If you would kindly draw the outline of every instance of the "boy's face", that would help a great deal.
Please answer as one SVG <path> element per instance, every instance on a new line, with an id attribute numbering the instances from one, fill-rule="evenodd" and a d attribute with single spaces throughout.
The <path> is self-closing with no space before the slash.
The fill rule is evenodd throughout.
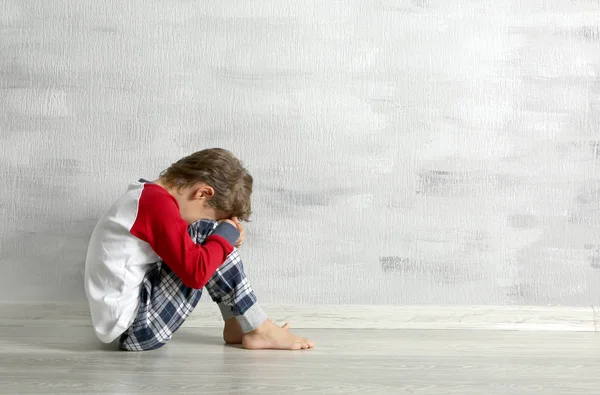
<path id="1" fill-rule="evenodd" d="M 202 219 L 209 220 L 215 220 L 228 219 L 231 215 L 211 207 L 208 202 L 214 195 L 214 189 L 211 187 L 203 183 L 198 183 L 194 187 L 183 189 L 178 199 L 181 214 L 184 220 L 189 224 L 193 223 Z"/>

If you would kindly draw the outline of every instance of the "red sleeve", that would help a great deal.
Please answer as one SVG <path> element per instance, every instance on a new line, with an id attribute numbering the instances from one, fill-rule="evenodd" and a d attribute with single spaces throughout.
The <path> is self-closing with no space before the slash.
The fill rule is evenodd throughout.
<path id="1" fill-rule="evenodd" d="M 198 289 L 204 287 L 217 269 L 223 263 L 234 248 L 225 238 L 218 235 L 212 235 L 206 238 L 202 245 L 194 243 L 188 233 L 188 224 L 181 216 L 176 200 L 160 187 L 146 184 L 140 197 L 137 215 L 130 232 L 135 236 L 149 243 L 151 247 L 181 280 L 188 287 Z M 159 191 L 153 188 L 161 188 Z"/>

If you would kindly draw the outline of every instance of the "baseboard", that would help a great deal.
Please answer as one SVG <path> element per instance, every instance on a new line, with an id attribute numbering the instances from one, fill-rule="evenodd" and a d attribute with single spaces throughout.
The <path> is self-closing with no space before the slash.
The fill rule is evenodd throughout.
<path id="1" fill-rule="evenodd" d="M 264 304 L 263 308 L 275 322 L 282 323 L 288 321 L 296 328 L 355 329 L 423 329 L 511 330 L 524 331 L 565 331 L 594 332 L 600 325 L 600 310 L 591 307 L 539 306 L 448 306 L 426 305 L 412 306 L 390 305 L 296 305 Z M 92 326 L 88 308 L 86 303 L 0 303 L 0 325 L 17 326 Z M 201 303 L 185 323 L 184 327 L 211 327 L 222 326 L 222 321 L 218 310 L 213 303 Z"/>

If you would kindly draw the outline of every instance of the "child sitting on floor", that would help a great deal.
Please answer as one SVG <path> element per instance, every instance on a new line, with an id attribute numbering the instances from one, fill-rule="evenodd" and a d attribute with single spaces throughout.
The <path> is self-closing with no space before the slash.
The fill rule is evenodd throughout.
<path id="1" fill-rule="evenodd" d="M 313 342 L 290 333 L 288 324 L 280 327 L 270 321 L 259 305 L 246 277 L 237 249 L 244 241 L 245 231 L 240 221 L 247 221 L 251 212 L 252 177 L 233 154 L 223 149 L 215 148 L 200 151 L 183 158 L 162 172 L 159 179 L 151 182 L 142 179 L 130 185 L 128 189 L 100 219 L 91 236 L 85 266 L 85 291 L 89 302 L 94 329 L 101 342 L 110 343 L 117 339 L 121 350 L 139 351 L 156 349 L 166 344 L 197 305 L 204 287 L 219 307 L 225 322 L 223 336 L 227 344 L 241 344 L 248 349 L 281 349 L 292 350 L 313 348 Z"/>

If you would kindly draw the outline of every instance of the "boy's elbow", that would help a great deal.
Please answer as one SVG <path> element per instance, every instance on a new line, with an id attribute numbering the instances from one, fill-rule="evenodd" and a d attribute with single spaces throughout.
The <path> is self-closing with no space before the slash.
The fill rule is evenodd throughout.
<path id="1" fill-rule="evenodd" d="M 183 284 L 187 287 L 198 290 L 203 288 L 208 282 L 209 280 L 210 279 L 203 275 L 193 275 L 195 276 L 190 276 L 186 278 L 181 278 Z"/>

